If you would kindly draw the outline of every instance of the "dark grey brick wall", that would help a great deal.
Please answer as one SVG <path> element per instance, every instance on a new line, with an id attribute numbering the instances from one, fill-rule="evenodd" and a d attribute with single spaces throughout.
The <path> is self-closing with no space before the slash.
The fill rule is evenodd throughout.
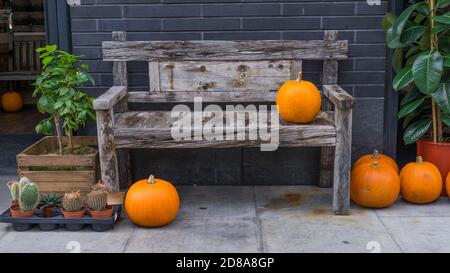
<path id="1" fill-rule="evenodd" d="M 127 30 L 129 40 L 204 40 L 253 39 L 323 39 L 324 30 L 340 29 L 340 38 L 350 42 L 350 59 L 341 62 L 339 84 L 357 98 L 354 114 L 353 148 L 354 158 L 374 148 L 382 148 L 386 54 L 383 33 L 380 26 L 383 15 L 388 9 L 388 1 L 383 1 L 381 6 L 370 6 L 364 1 L 329 1 L 224 0 L 220 1 L 212 0 L 81 0 L 82 6 L 71 8 L 74 53 L 85 55 L 85 62 L 91 66 L 91 71 L 96 80 L 96 86 L 87 88 L 89 94 L 98 95 L 112 84 L 111 64 L 101 61 L 101 41 L 111 39 L 111 30 Z M 136 175 L 141 176 L 150 171 L 183 183 L 193 182 L 201 184 L 219 183 L 224 184 L 254 183 L 265 184 L 313 184 L 318 182 L 318 149 L 284 149 L 272 154 L 264 154 L 251 149 L 229 149 L 218 152 L 205 150 L 189 151 L 136 151 L 133 156 Z M 145 63 L 130 63 L 129 68 L 131 90 L 148 90 L 148 69 Z M 304 62 L 305 77 L 320 84 L 322 62 Z"/>

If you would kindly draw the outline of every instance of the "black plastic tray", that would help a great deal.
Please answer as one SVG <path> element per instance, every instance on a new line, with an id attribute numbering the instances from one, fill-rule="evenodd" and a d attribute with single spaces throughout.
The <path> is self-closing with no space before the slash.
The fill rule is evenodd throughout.
<path id="1" fill-rule="evenodd" d="M 73 219 L 64 218 L 60 210 L 56 209 L 53 217 L 47 217 L 49 218 L 42 217 L 42 210 L 37 210 L 34 216 L 23 218 L 15 218 L 11 217 L 9 208 L 0 215 L 0 222 L 7 223 L 11 223 L 14 230 L 17 231 L 26 231 L 38 226 L 40 230 L 47 231 L 55 230 L 59 228 L 64 228 L 70 231 L 78 231 L 83 229 L 87 226 L 90 226 L 95 231 L 101 232 L 109 230 L 113 228 L 114 224 L 120 216 L 120 213 L 122 209 L 120 205 L 115 205 L 113 208 L 113 217 L 102 219 L 95 219 L 86 214 L 83 218 Z"/>

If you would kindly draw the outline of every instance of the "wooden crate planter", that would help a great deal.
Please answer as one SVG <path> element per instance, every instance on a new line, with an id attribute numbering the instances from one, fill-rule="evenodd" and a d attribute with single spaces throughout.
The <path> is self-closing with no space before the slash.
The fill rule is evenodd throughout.
<path id="1" fill-rule="evenodd" d="M 69 155 L 45 154 L 57 150 L 57 137 L 45 137 L 28 148 L 17 156 L 18 173 L 20 177 L 28 177 L 31 181 L 36 182 L 43 193 L 49 192 L 62 193 L 79 190 L 83 195 L 90 191 L 91 186 L 95 184 L 100 178 L 99 173 L 99 156 L 97 150 L 95 153 L 87 155 Z M 75 145 L 86 145 L 96 147 L 97 141 L 97 137 L 74 137 L 73 141 Z M 68 140 L 65 136 L 62 141 L 66 144 Z"/>

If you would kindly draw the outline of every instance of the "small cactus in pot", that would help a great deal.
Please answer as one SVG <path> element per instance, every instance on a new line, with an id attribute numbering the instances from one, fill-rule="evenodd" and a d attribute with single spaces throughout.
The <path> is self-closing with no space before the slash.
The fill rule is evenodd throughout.
<path id="1" fill-rule="evenodd" d="M 63 197 L 62 203 L 63 207 L 62 211 L 65 218 L 81 218 L 83 217 L 85 213 L 85 209 L 83 199 L 79 191 L 76 192 L 66 193 Z"/>
<path id="2" fill-rule="evenodd" d="M 15 181 L 8 182 L 8 186 L 11 192 L 11 196 L 13 200 L 10 210 L 12 217 L 17 218 L 29 217 L 33 216 L 36 209 L 40 201 L 40 197 L 39 190 L 38 186 L 27 178 L 22 178 L 19 182 Z"/>
<path id="3" fill-rule="evenodd" d="M 107 218 L 112 216 L 112 206 L 108 206 L 107 201 L 108 192 L 110 192 L 110 187 L 106 184 L 101 181 L 93 186 L 91 192 L 87 196 L 87 203 L 90 213 L 93 218 Z"/>

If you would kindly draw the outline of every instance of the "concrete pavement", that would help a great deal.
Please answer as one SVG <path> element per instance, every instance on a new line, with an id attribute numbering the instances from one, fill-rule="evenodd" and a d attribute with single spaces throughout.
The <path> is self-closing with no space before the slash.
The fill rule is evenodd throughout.
<path id="1" fill-rule="evenodd" d="M 43 232 L 36 229 L 26 232 L 14 232 L 8 224 L 0 224 L 0 252 L 70 252 L 74 244 L 80 246 L 80 252 L 283 252 L 450 252 L 450 234 L 447 229 L 450 224 L 449 199 L 443 198 L 433 204 L 422 206 L 408 204 L 400 200 L 393 206 L 387 209 L 379 210 L 362 209 L 353 204 L 351 216 L 334 216 L 331 211 L 331 190 L 305 186 L 251 186 L 247 187 L 213 186 L 198 187 L 190 186 L 177 187 L 180 194 L 181 206 L 179 215 L 173 223 L 165 227 L 153 229 L 145 229 L 134 226 L 124 214 L 112 231 L 101 233 L 93 232 L 88 228 L 79 232 L 72 232 L 61 230 L 50 232 Z M 6 208 L 10 199 L 5 183 L 14 177 L 8 176 L 0 176 L 0 208 Z"/>

